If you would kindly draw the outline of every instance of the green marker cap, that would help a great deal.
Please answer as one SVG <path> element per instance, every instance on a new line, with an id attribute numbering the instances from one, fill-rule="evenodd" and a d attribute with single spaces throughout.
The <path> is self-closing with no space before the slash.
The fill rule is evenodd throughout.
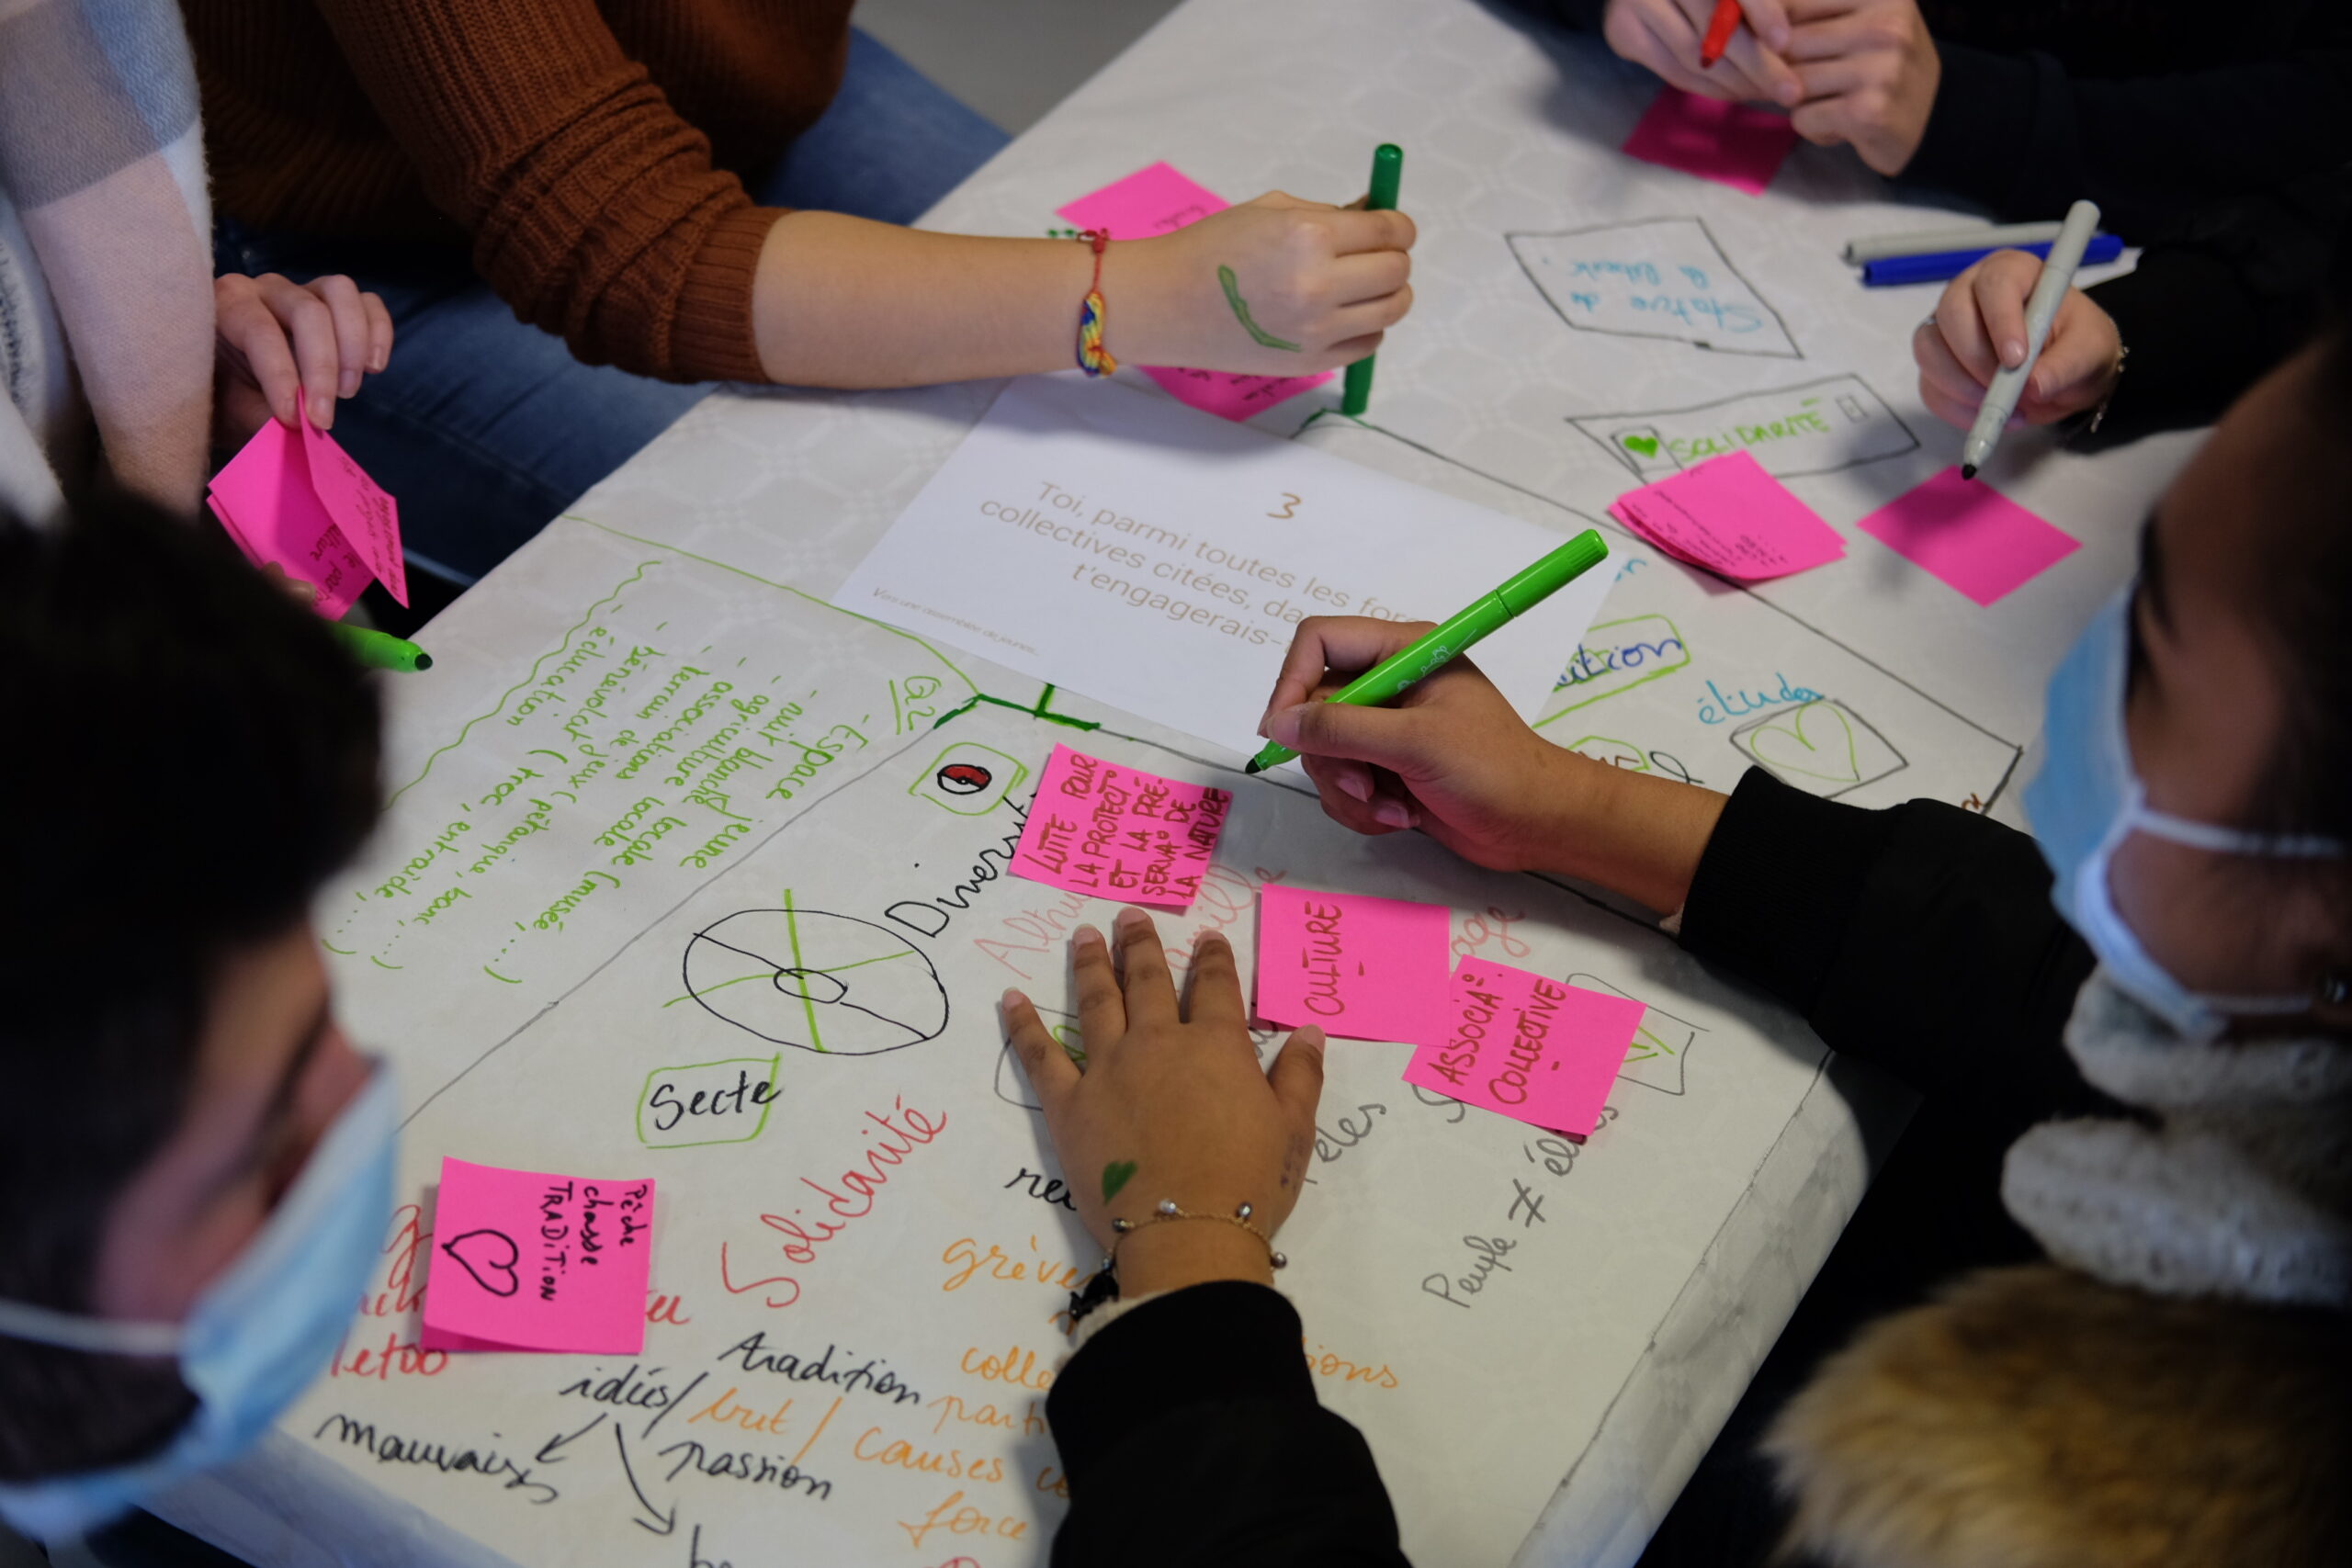
<path id="1" fill-rule="evenodd" d="M 1495 592 L 1513 617 L 1524 614 L 1607 557 L 1607 547 L 1596 531 L 1587 529 L 1509 580 Z"/>

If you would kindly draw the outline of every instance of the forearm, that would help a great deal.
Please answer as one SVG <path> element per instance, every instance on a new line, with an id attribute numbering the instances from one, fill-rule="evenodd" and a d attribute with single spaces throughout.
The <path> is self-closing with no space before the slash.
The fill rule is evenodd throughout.
<path id="1" fill-rule="evenodd" d="M 983 238 L 943 234 L 818 211 L 796 211 L 778 220 L 770 230 L 754 276 L 753 319 L 758 355 L 769 378 L 782 383 L 842 388 L 882 388 L 1043 372 L 1073 366 L 1079 309 L 1091 276 L 1093 259 L 1088 247 L 1069 241 Z M 1108 325 L 1114 352 L 1122 354 L 1112 256 L 1106 256 L 1105 290 L 1113 300 Z"/>
<path id="2" fill-rule="evenodd" d="M 1664 914 L 1681 909 L 1728 798 L 1718 792 L 1648 774 L 1628 772 L 1563 752 L 1560 785 L 1550 793 L 1558 805 L 1552 825 L 1541 835 L 1542 857 L 1535 869 L 1606 886 Z"/>

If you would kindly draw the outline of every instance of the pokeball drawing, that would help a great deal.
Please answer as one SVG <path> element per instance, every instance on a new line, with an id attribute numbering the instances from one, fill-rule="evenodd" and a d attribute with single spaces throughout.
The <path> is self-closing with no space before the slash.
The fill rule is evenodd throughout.
<path id="1" fill-rule="evenodd" d="M 1030 775 L 1030 769 L 1018 759 L 976 741 L 954 743 L 936 755 L 907 792 L 958 816 L 981 816 L 993 809 Z"/>

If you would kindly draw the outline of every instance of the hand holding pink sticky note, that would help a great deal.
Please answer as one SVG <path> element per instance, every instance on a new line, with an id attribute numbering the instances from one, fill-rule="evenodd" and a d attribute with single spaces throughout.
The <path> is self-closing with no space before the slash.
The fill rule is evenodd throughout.
<path id="1" fill-rule="evenodd" d="M 1841 558 L 1846 547 L 1840 536 L 1743 451 L 1708 460 L 1664 480 L 1623 494 L 1608 509 L 1612 516 L 1670 555 L 1739 581 L 1765 580 L 1813 568 Z"/>
<path id="2" fill-rule="evenodd" d="M 1058 215 L 1080 229 L 1106 229 L 1114 240 L 1146 239 L 1168 234 L 1231 205 L 1161 161 L 1058 209 Z M 1299 377 L 1273 377 L 1161 367 L 1140 367 L 1180 401 L 1231 420 L 1244 421 L 1267 407 L 1332 379 L 1331 371 Z M 1110 299 L 1107 340 L 1114 354 L 1117 350 L 1117 300 Z"/>
<path id="3" fill-rule="evenodd" d="M 1857 527 L 1983 606 L 1990 605 L 2080 547 L 2080 543 L 1980 480 L 1967 480 L 1952 467 L 1861 519 Z"/>
<path id="4" fill-rule="evenodd" d="M 312 608 L 327 618 L 340 618 L 371 580 L 380 578 L 399 603 L 408 603 L 396 502 L 328 435 L 311 425 L 305 413 L 300 435 L 271 418 L 210 482 L 208 504 L 243 552 L 256 567 L 274 567 L 317 590 Z"/>
<path id="5" fill-rule="evenodd" d="M 1452 916 L 1444 907 L 1368 897 L 1320 892 L 1267 883 L 1260 893 L 1255 1011 L 1269 1021 L 1293 1026 L 1317 1025 L 1332 1036 L 1427 1045 L 1444 1040 Z"/>
<path id="6" fill-rule="evenodd" d="M 1061 889 L 1134 903 L 1183 908 L 1195 900 L 1233 798 L 1229 791 L 1182 783 L 1055 746 L 1011 863 L 1015 874 Z"/>
<path id="7" fill-rule="evenodd" d="M 445 1157 L 435 1213 L 420 1344 L 427 1349 L 523 1350 L 635 1355 L 642 1353 L 654 1193 L 652 1180 L 605 1180 L 508 1169 Z"/>
<path id="8" fill-rule="evenodd" d="M 1724 184 L 1750 195 L 1762 193 L 1799 139 L 1787 115 L 1689 94 L 1663 85 L 1622 149 L 1628 156 Z"/>
<path id="9" fill-rule="evenodd" d="M 1516 968 L 1466 958 L 1453 975 L 1447 1003 L 1445 1039 L 1415 1051 L 1403 1081 L 1538 1127 L 1585 1138 L 1592 1133 L 1646 1008 L 1632 998 L 1575 987 Z"/>

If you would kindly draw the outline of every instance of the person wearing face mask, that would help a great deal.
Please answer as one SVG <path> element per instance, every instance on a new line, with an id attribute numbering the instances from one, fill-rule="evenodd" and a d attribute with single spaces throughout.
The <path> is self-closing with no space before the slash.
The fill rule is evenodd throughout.
<path id="1" fill-rule="evenodd" d="M 389 1071 L 358 1052 L 338 1024 L 308 907 L 368 835 L 378 809 L 379 714 L 375 691 L 319 621 L 249 570 L 224 538 L 121 497 L 84 501 L 41 529 L 0 515 L 0 728 L 16 745 L 0 775 L 0 886 L 8 935 L 0 951 L 0 1556 L 13 1531 L 51 1542 L 77 1538 L 101 1564 L 220 1561 L 141 1506 L 254 1446 L 335 1354 L 393 1223 L 397 1102 Z M 1220 938 L 1195 942 L 1182 1003 L 1148 917 L 1126 910 L 1110 944 L 1090 929 L 1074 946 L 1091 1073 L 1081 1081 L 1023 1000 L 1007 1010 L 1069 1168 L 1124 1161 L 1136 1177 L 1123 1210 L 1074 1181 L 1085 1219 L 1118 1258 L 1126 1299 L 1089 1316 L 1091 1339 L 1056 1378 L 1049 1416 L 1074 1506 L 1054 1548 L 1057 1565 L 1400 1563 L 1396 1523 L 1363 1438 L 1317 1403 L 1296 1315 L 1273 1290 L 1272 1235 L 1302 1191 L 1321 1080 L 1321 1039 L 1306 1030 L 1263 1072 L 1251 1043 L 1232 951 Z M 1247 1224 L 1156 1223 L 1146 1191 L 1230 1217 L 1243 1204 Z M 131 716 L 94 750 L 69 725 L 87 715 Z M 1138 1514 L 1180 1493 L 1188 1506 L 1137 1540 Z M 799 1562 L 788 1537 L 771 1556 Z"/>
<path id="2" fill-rule="evenodd" d="M 1935 800 L 1874 811 L 1817 798 L 1752 769 L 1730 794 L 1611 769 L 1544 742 L 1465 659 L 1381 710 L 1311 701 L 1427 629 L 1352 618 L 1302 623 L 1262 730 L 1302 754 L 1329 815 L 1367 835 L 1419 829 L 1478 864 L 1597 881 L 1661 911 L 1687 950 L 1798 1010 L 1834 1049 L 1880 1064 L 1922 1093 L 1921 1106 L 1756 1381 L 1646 1552 L 1647 1564 L 1818 1562 L 1851 1564 L 2332 1562 L 2352 1559 L 2341 1477 L 2352 1443 L 2352 346 L 2338 325 L 2255 387 L 2225 417 L 2148 521 L 2138 578 L 2092 621 L 2050 682 L 2046 761 L 2023 796 L 2034 838 Z"/>

